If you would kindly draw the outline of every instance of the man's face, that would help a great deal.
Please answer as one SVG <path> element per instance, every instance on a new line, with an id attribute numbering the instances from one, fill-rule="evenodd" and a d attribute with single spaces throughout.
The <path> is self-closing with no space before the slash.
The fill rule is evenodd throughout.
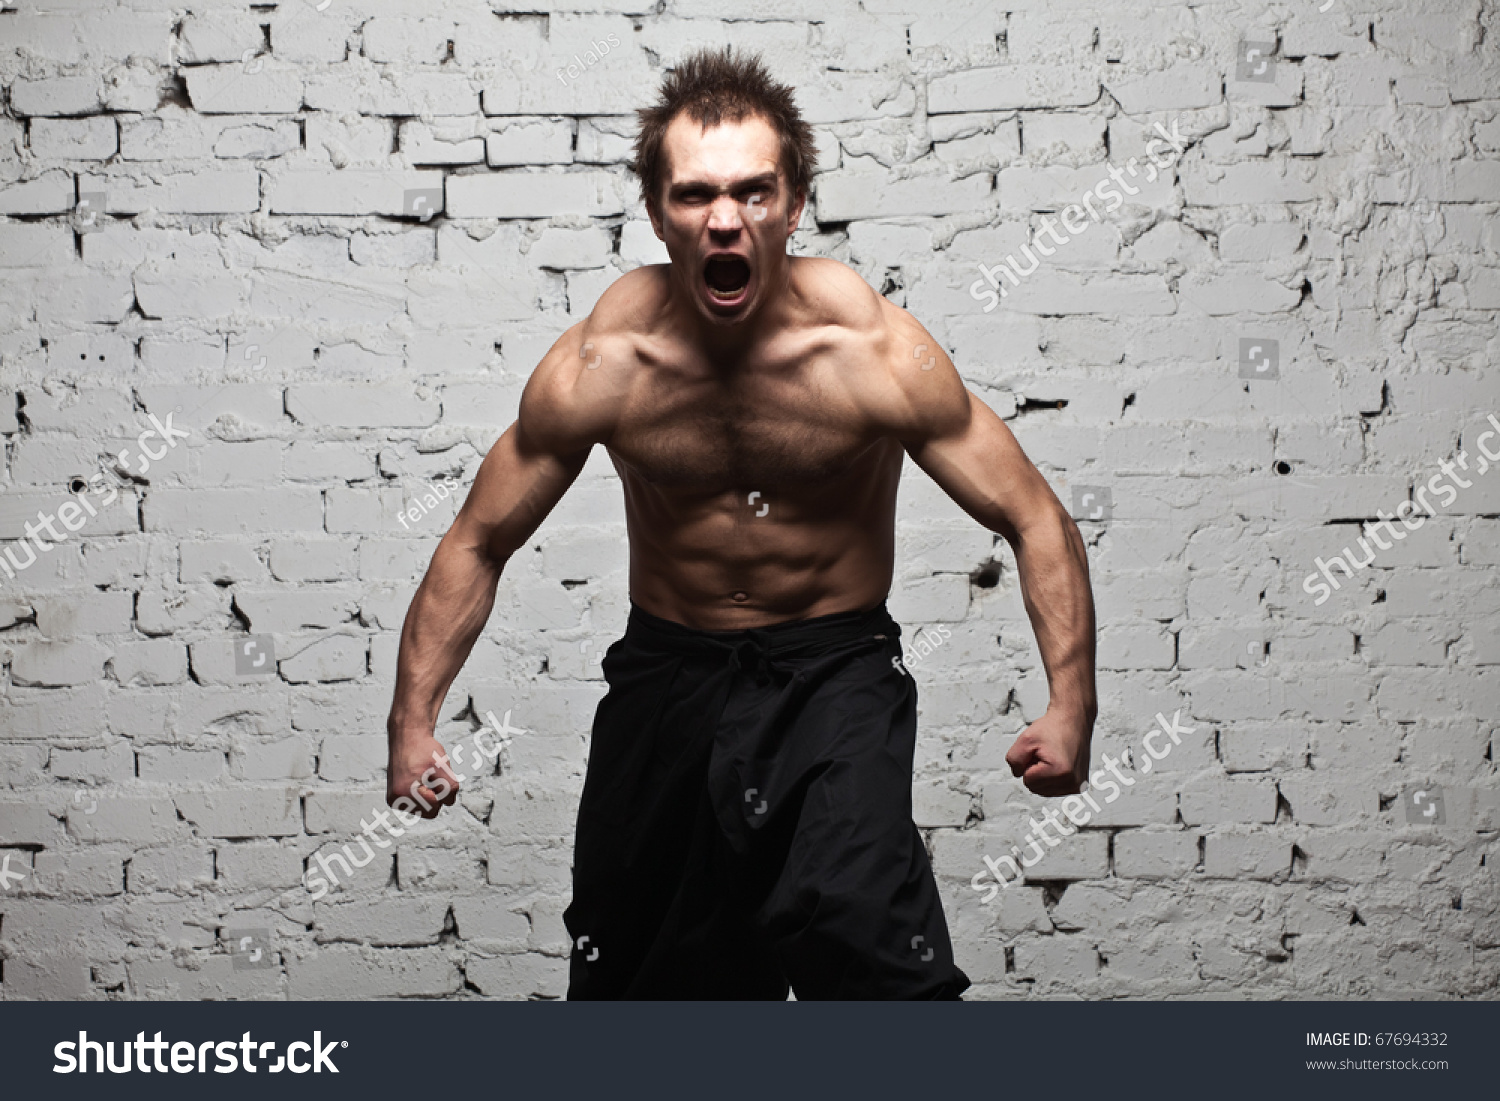
<path id="1" fill-rule="evenodd" d="M 787 240 L 800 218 L 803 202 L 787 194 L 786 180 L 779 168 L 779 142 L 771 125 L 757 115 L 704 130 L 684 113 L 670 122 L 664 138 L 665 178 L 656 203 L 648 205 L 653 227 L 670 254 L 674 275 L 701 315 L 715 324 L 732 324 L 750 317 L 770 293 L 774 293 L 785 270 Z"/>

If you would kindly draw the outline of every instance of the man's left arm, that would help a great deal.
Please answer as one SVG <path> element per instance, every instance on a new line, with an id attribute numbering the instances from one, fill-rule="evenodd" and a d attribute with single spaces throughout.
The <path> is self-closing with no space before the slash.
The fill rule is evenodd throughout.
<path id="1" fill-rule="evenodd" d="M 1007 540 L 1016 557 L 1023 598 L 1048 679 L 1049 704 L 1045 715 L 1028 726 L 1005 756 L 1008 764 L 1030 790 L 1046 797 L 1077 793 L 1088 775 L 1092 731 L 1097 712 L 1095 677 L 1095 617 L 1086 550 L 1077 525 L 1002 420 L 966 388 L 940 345 L 903 311 L 893 326 L 892 389 L 906 452 L 970 517 Z M 936 362 L 926 371 L 908 349 L 927 343 L 923 358 L 935 356 Z"/>

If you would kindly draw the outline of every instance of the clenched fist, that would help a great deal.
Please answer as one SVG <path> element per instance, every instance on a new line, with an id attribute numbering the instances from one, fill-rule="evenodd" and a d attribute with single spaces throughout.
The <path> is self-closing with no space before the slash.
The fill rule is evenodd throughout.
<path id="1" fill-rule="evenodd" d="M 443 748 L 436 738 L 429 734 L 424 736 L 413 736 L 391 741 L 388 762 L 387 804 L 397 810 L 429 819 L 435 818 L 442 807 L 452 805 L 456 800 L 460 784 Z"/>
<path id="2" fill-rule="evenodd" d="M 1020 734 L 1005 756 L 1014 776 L 1022 778 L 1025 786 L 1034 793 L 1047 797 L 1061 796 L 1078 793 L 1088 776 L 1092 723 L 1081 717 L 1070 717 L 1050 710 Z"/>

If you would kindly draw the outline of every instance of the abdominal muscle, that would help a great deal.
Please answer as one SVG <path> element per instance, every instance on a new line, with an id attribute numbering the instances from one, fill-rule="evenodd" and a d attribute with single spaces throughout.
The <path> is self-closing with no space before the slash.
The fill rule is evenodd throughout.
<path id="1" fill-rule="evenodd" d="M 895 498 L 902 451 L 894 445 L 877 447 L 841 474 L 814 484 L 754 490 L 695 491 L 657 486 L 627 467 L 622 467 L 630 548 L 630 597 L 648 613 L 701 630 L 743 629 L 874 607 L 888 596 L 893 575 Z"/>

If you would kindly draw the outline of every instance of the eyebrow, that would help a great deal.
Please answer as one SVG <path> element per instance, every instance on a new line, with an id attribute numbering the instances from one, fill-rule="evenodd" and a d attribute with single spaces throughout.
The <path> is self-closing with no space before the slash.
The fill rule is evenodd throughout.
<path id="1" fill-rule="evenodd" d="M 736 180 L 721 186 L 712 184 L 702 180 L 690 179 L 671 184 L 667 187 L 670 195 L 696 189 L 721 193 L 731 192 L 748 187 L 776 187 L 778 182 L 778 174 L 774 171 Z"/>

